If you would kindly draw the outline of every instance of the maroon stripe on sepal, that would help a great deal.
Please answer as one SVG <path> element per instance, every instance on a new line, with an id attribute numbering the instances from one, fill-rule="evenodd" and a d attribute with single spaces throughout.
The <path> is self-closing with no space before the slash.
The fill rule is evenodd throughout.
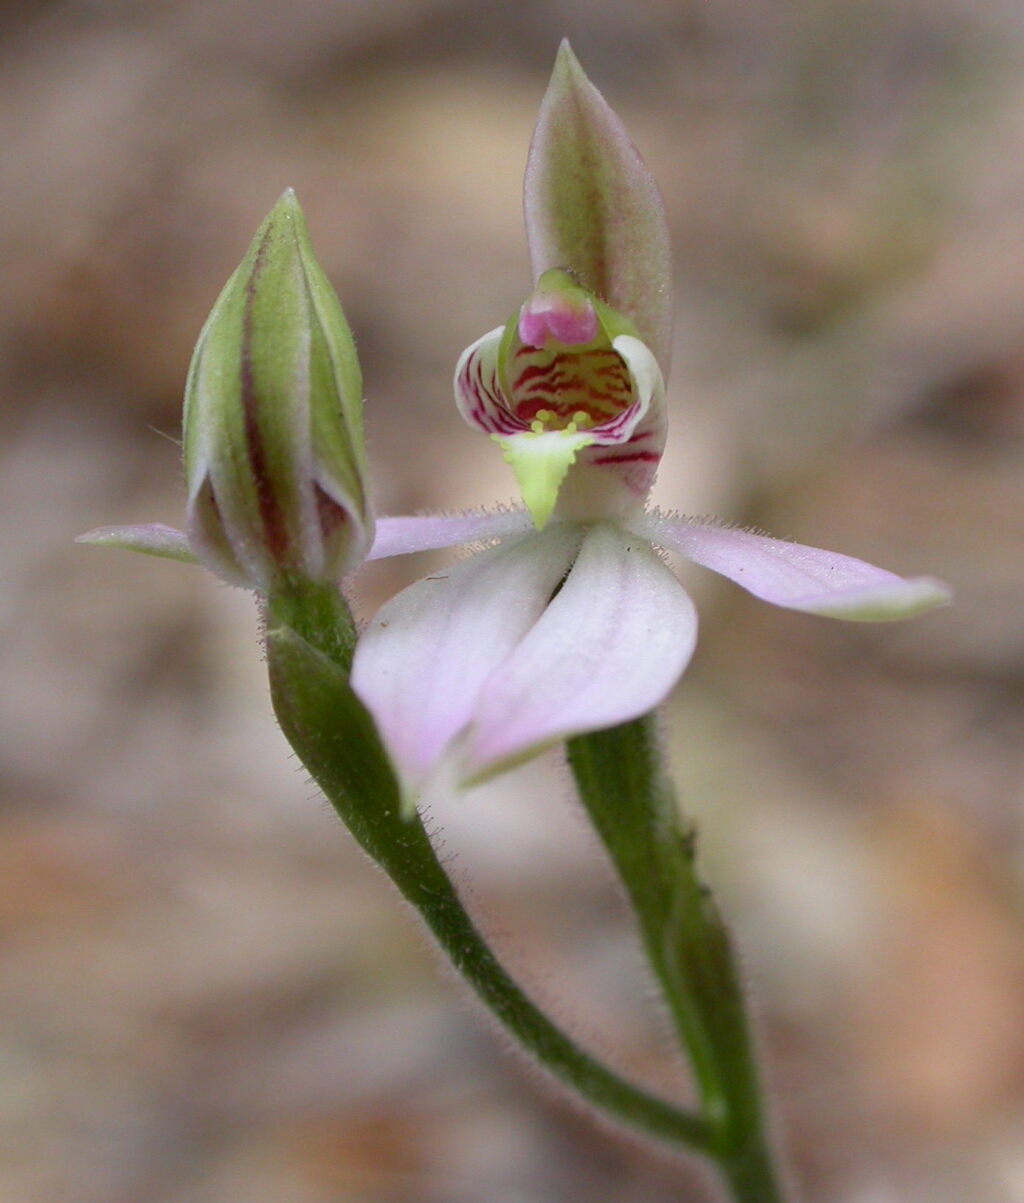
<path id="1" fill-rule="evenodd" d="M 289 537 L 286 521 L 271 483 L 267 455 L 259 422 L 260 399 L 257 394 L 252 355 L 253 331 L 253 314 L 256 296 L 256 285 L 264 266 L 271 234 L 268 229 L 257 251 L 251 273 L 246 284 L 241 351 L 241 398 L 245 419 L 245 431 L 249 462 L 256 484 L 258 502 L 265 546 L 273 560 L 280 564 L 288 563 Z"/>

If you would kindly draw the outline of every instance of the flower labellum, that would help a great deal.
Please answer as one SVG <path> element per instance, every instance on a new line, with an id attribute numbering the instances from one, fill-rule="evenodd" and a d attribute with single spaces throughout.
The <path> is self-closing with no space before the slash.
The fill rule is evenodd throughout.
<path id="1" fill-rule="evenodd" d="M 288 189 L 262 224 L 244 260 L 225 286 L 200 335 L 185 388 L 184 455 L 188 502 L 187 536 L 164 526 L 105 528 L 82 537 L 83 541 L 123 546 L 157 555 L 197 560 L 226 580 L 265 593 L 285 577 L 333 582 L 362 562 L 373 538 L 362 422 L 362 381 L 354 343 L 339 302 L 312 251 L 304 217 L 293 192 Z"/>
<path id="2" fill-rule="evenodd" d="M 576 282 L 569 271 L 554 267 L 541 276 L 536 290 L 505 325 L 488 333 L 461 356 L 455 372 L 456 401 L 465 420 L 498 441 L 515 473 L 526 505 L 541 530 L 556 510 L 560 516 L 615 517 L 644 503 L 665 443 L 664 386 L 658 365 L 630 322 Z"/>

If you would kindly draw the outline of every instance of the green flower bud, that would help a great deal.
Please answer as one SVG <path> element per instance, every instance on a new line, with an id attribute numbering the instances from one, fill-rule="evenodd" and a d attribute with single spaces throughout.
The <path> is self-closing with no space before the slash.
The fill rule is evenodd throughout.
<path id="1" fill-rule="evenodd" d="M 186 386 L 184 422 L 185 469 L 188 494 L 187 542 L 198 559 L 227 581 L 268 592 L 274 584 L 293 577 L 319 581 L 336 580 L 362 562 L 374 537 L 362 424 L 362 379 L 352 336 L 337 298 L 313 254 L 304 217 L 292 190 L 287 190 L 262 224 L 247 254 L 218 299 L 198 340 Z"/>

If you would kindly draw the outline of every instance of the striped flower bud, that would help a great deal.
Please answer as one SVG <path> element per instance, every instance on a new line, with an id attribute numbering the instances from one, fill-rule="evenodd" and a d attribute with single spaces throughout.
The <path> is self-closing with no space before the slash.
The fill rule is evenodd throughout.
<path id="1" fill-rule="evenodd" d="M 192 554 L 224 579 L 265 592 L 287 576 L 333 581 L 361 563 L 373 539 L 373 521 L 367 489 L 362 417 L 362 379 L 352 337 L 336 295 L 314 256 L 303 215 L 292 190 L 286 191 L 260 228 L 244 260 L 225 286 L 200 336 L 187 380 L 184 417 L 185 469 L 188 494 L 187 537 Z"/>

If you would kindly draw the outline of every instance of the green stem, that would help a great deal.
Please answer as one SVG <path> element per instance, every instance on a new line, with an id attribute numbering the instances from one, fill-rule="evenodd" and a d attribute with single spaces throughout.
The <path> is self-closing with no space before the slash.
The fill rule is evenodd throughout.
<path id="1" fill-rule="evenodd" d="M 770 1151 L 762 1145 L 743 1156 L 736 1155 L 721 1161 L 722 1174 L 734 1199 L 743 1203 L 785 1203 L 785 1197 Z"/>
<path id="2" fill-rule="evenodd" d="M 347 674 L 350 669 L 357 639 L 357 631 L 348 603 L 336 585 L 325 582 L 313 582 L 301 577 L 285 574 L 277 583 L 272 595 L 265 605 L 264 622 L 294 631 Z"/>
<path id="3" fill-rule="evenodd" d="M 274 594 L 267 632 L 267 650 L 273 705 L 286 737 L 361 846 L 387 872 L 404 897 L 416 908 L 452 962 L 510 1034 L 555 1077 L 608 1116 L 653 1137 L 707 1153 L 713 1133 L 705 1120 L 678 1108 L 623 1079 L 580 1048 L 540 1010 L 507 974 L 464 908 L 418 817 L 403 818 L 399 788 L 372 720 L 350 688 L 347 669 L 352 647 L 349 637 L 324 636 L 319 619 L 326 601 L 312 594 L 308 607 L 301 596 Z M 292 623 L 320 644 L 315 647 L 292 628 Z"/>
<path id="4" fill-rule="evenodd" d="M 654 720 L 650 716 L 610 730 L 579 737 L 568 744 L 569 761 L 582 799 L 620 877 L 636 913 L 644 946 L 694 1070 L 704 1115 L 715 1134 L 711 1150 L 737 1203 L 782 1203 L 784 1196 L 772 1160 L 763 1099 L 747 1013 L 730 938 L 712 897 L 696 873 L 694 832 L 682 819 L 673 787 L 663 766 Z"/>

